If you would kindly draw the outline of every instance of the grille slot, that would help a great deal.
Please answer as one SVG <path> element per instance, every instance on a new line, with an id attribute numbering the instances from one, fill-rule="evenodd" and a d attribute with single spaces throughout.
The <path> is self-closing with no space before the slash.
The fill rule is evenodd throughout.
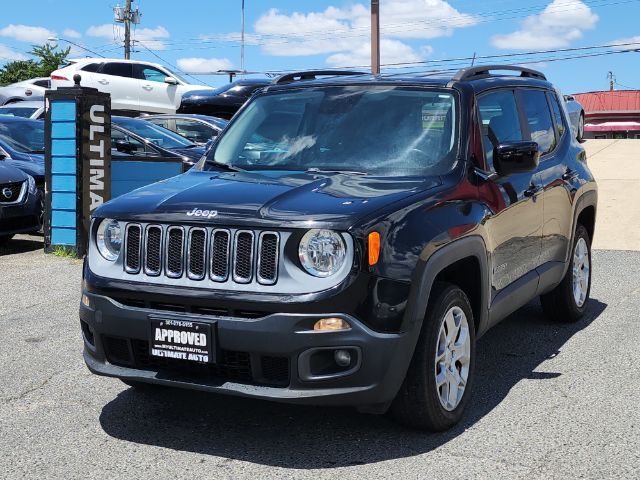
<path id="1" fill-rule="evenodd" d="M 147 275 L 156 276 L 160 275 L 162 264 L 162 231 L 161 227 L 153 225 L 155 226 L 148 226 L 146 230 L 145 251 L 145 272 Z"/>
<path id="2" fill-rule="evenodd" d="M 132 274 L 140 273 L 141 229 L 140 225 L 134 224 L 128 224 L 126 230 L 125 257 L 125 272 Z"/>
<path id="3" fill-rule="evenodd" d="M 169 227 L 167 232 L 166 253 L 166 273 L 169 278 L 178 278 L 182 277 L 184 268 L 184 257 L 183 253 L 184 247 L 184 230 L 180 227 Z"/>
<path id="4" fill-rule="evenodd" d="M 259 247 L 257 277 L 259 283 L 269 285 L 275 283 L 277 276 L 279 242 L 279 238 L 277 234 L 272 232 L 264 232 L 260 234 L 259 241 Z"/>
<path id="5" fill-rule="evenodd" d="M 211 279 L 218 282 L 223 282 L 227 280 L 229 271 L 229 261 L 230 233 L 226 230 L 214 230 L 212 235 L 211 250 Z"/>
<path id="6" fill-rule="evenodd" d="M 188 254 L 188 278 L 195 280 L 201 280 L 205 278 L 206 258 L 206 230 L 201 228 L 192 228 L 189 233 Z"/>
<path id="7" fill-rule="evenodd" d="M 236 231 L 234 250 L 234 262 L 233 277 L 235 282 L 240 283 L 250 283 L 253 271 L 253 251 L 254 235 L 252 231 Z"/>
<path id="8" fill-rule="evenodd" d="M 125 230 L 123 261 L 124 270 L 130 275 L 143 274 L 149 276 L 162 276 L 172 279 L 186 278 L 215 288 L 212 282 L 221 283 L 231 282 L 245 284 L 273 285 L 277 282 L 281 242 L 281 235 L 277 232 L 228 229 L 227 228 L 185 227 L 174 225 L 142 224 L 131 223 L 126 225 Z"/>

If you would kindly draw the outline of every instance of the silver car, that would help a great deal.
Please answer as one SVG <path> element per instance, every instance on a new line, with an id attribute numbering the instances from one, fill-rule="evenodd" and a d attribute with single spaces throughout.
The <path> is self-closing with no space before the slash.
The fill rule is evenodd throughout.
<path id="1" fill-rule="evenodd" d="M 43 100 L 45 91 L 50 88 L 50 79 L 47 77 L 41 77 L 14 83 L 0 88 L 0 105 L 29 100 Z"/>
<path id="2" fill-rule="evenodd" d="M 44 101 L 41 100 L 37 101 L 20 101 L 7 104 L 0 106 L 0 115 L 5 115 L 39 120 L 44 118 L 45 109 L 44 106 Z"/>
<path id="3" fill-rule="evenodd" d="M 578 141 L 582 141 L 584 137 L 584 132 L 585 116 L 583 106 L 571 95 L 564 95 L 566 109 L 570 119 L 571 126 Z"/>

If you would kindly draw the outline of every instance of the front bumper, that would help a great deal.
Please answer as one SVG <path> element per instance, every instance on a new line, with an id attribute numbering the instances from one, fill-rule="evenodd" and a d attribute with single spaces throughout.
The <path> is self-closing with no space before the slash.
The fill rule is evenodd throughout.
<path id="1" fill-rule="evenodd" d="M 40 202 L 37 193 L 27 193 L 26 197 L 22 203 L 11 205 L 4 205 L 0 202 L 0 236 L 32 232 L 38 231 L 41 227 L 40 222 Z"/>
<path id="2" fill-rule="evenodd" d="M 84 291 L 91 306 L 80 304 L 80 316 L 84 337 L 84 358 L 89 369 L 96 374 L 138 381 L 251 397 L 303 404 L 369 406 L 388 404 L 394 397 L 402 382 L 411 357 L 415 340 L 407 333 L 376 333 L 352 316 L 341 314 L 271 314 L 261 318 L 244 318 L 181 313 L 124 305 L 106 296 Z M 215 332 L 217 356 L 216 365 L 160 360 L 148 355 L 150 317 L 180 320 L 190 319 L 211 324 Z M 338 348 L 348 349 L 358 359 L 345 371 L 319 378 L 310 371 L 309 355 L 322 350 L 332 352 Z M 351 330 L 339 332 L 313 332 L 314 321 L 327 316 L 343 317 L 351 326 Z"/>

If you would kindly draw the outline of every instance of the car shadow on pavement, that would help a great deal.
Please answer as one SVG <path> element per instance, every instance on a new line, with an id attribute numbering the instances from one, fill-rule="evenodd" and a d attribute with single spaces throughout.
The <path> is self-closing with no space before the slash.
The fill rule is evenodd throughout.
<path id="1" fill-rule="evenodd" d="M 0 256 L 18 254 L 44 249 L 44 240 L 41 234 L 27 236 L 23 235 L 12 239 L 5 243 L 0 245 Z"/>
<path id="2" fill-rule="evenodd" d="M 538 366 L 546 360 L 562 354 L 562 347 L 573 335 L 590 325 L 606 308 L 607 304 L 591 299 L 584 319 L 575 324 L 557 324 L 545 319 L 538 301 L 531 303 L 491 330 L 479 341 L 477 351 L 477 373 L 474 394 L 461 423 L 445 433 L 431 434 L 409 430 L 393 422 L 389 417 L 360 414 L 349 408 L 329 408 L 296 406 L 175 389 L 161 388 L 141 392 L 128 388 L 103 407 L 99 420 L 104 431 L 112 437 L 132 442 L 278 467 L 297 469 L 330 468 L 364 464 L 417 455 L 436 449 L 461 434 L 497 406 L 517 383 L 524 379 L 542 380 L 559 377 L 560 373 L 535 372 Z"/>

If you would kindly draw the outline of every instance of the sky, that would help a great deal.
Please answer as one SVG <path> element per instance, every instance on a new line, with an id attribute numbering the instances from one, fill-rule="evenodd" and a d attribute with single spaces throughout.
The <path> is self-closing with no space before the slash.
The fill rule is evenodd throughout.
<path id="1" fill-rule="evenodd" d="M 409 72 L 468 66 L 474 54 L 480 63 L 523 63 L 540 70 L 566 93 L 608 89 L 608 72 L 613 72 L 616 89 L 640 88 L 640 0 L 381 0 L 381 61 L 384 72 Z M 297 71 L 306 69 L 353 67 L 366 70 L 370 64 L 370 5 L 368 0 L 245 0 L 245 69 L 254 76 L 263 76 L 265 72 Z M 190 82 L 219 86 L 229 81 L 227 75 L 206 75 L 220 69 L 240 69 L 241 0 L 133 0 L 143 15 L 134 32 L 135 43 L 132 58 L 156 62 L 191 75 Z M 30 45 L 46 43 L 50 37 L 57 37 L 59 46 L 68 46 L 67 40 L 107 57 L 123 57 L 123 28 L 113 23 L 113 10 L 116 0 L 21 0 L 5 3 L 0 21 L 0 65 L 11 60 L 29 58 Z M 96 56 L 73 45 L 72 57 Z M 484 55 L 515 55 L 487 60 Z M 584 48 L 603 45 L 617 45 L 596 49 Z M 542 50 L 556 50 L 548 53 L 530 54 Z"/>

